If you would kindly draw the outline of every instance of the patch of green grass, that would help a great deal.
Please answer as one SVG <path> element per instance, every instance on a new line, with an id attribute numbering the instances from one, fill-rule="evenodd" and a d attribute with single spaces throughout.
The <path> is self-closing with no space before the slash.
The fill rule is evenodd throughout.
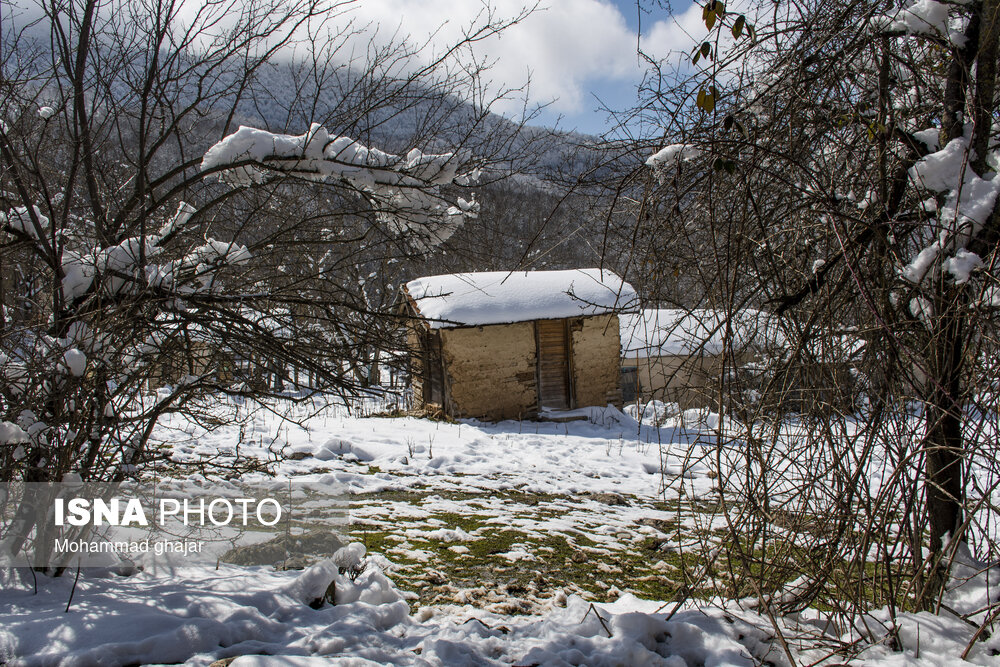
<path id="1" fill-rule="evenodd" d="M 463 544 L 469 548 L 471 557 L 484 561 L 489 560 L 500 560 L 496 555 L 508 552 L 515 543 L 523 542 L 526 536 L 520 531 L 505 529 L 490 532 L 476 540 Z"/>
<path id="2" fill-rule="evenodd" d="M 372 530 L 359 528 L 348 531 L 351 538 L 365 545 L 368 552 L 384 553 L 386 549 L 398 543 L 387 539 L 388 536 L 394 534 L 394 531 Z"/>
<path id="3" fill-rule="evenodd" d="M 412 489 L 400 490 L 387 490 L 376 492 L 368 492 L 360 494 L 352 494 L 351 499 L 351 504 L 369 504 L 380 501 L 391 502 L 405 502 L 415 504 L 421 501 L 430 494 L 426 491 L 421 491 L 419 486 L 416 490 Z"/>
<path id="4" fill-rule="evenodd" d="M 507 594 L 546 597 L 561 589 L 575 591 L 595 600 L 605 600 L 610 586 L 653 599 L 669 599 L 683 586 L 684 574 L 700 570 L 699 554 L 660 549 L 664 539 L 649 537 L 636 543 L 622 543 L 620 548 L 610 548 L 587 533 L 588 525 L 547 531 L 513 526 L 508 522 L 497 523 L 497 500 L 501 499 L 504 515 L 511 511 L 520 518 L 537 521 L 566 514 L 568 505 L 582 499 L 570 495 L 538 494 L 515 490 L 481 492 L 408 489 L 353 497 L 354 502 L 367 502 L 377 506 L 379 501 L 403 503 L 431 511 L 429 516 L 392 518 L 390 514 L 372 518 L 379 525 L 371 531 L 356 527 L 351 531 L 353 539 L 365 539 L 370 551 L 386 553 L 398 568 L 393 575 L 401 589 L 416 592 L 427 605 L 452 588 L 502 590 Z M 387 538 L 411 528 L 430 530 L 440 527 L 461 529 L 474 535 L 475 539 L 459 542 L 442 542 L 410 537 L 411 548 L 434 554 L 425 562 L 394 549 L 400 543 Z M 675 540 L 692 538 L 695 531 L 682 529 L 676 517 L 649 522 Z M 464 504 L 470 511 L 434 511 L 427 499 L 433 496 Z M 632 504 L 661 511 L 678 511 L 679 504 L 629 497 Z M 533 558 L 512 561 L 502 556 L 518 544 L 523 544 Z M 456 553 L 451 547 L 466 547 L 469 553 Z M 694 591 L 694 595 L 711 595 L 711 591 Z M 661 560 L 668 567 L 653 568 Z M 600 525 L 600 517 L 596 517 L 592 524 Z M 627 532 L 634 532 L 639 526 L 632 526 Z"/>
<path id="5" fill-rule="evenodd" d="M 488 520 L 492 518 L 490 515 L 482 514 L 461 514 L 453 512 L 437 512 L 432 515 L 432 518 L 443 522 L 445 528 L 459 528 L 470 533 L 486 525 Z"/>

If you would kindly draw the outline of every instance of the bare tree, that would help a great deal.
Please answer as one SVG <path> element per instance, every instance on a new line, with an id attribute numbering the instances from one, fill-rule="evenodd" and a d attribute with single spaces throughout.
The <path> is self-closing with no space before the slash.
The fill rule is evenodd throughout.
<path id="1" fill-rule="evenodd" d="M 443 241 L 479 211 L 472 189 L 484 173 L 491 180 L 510 172 L 519 125 L 495 117 L 475 60 L 456 68 L 455 55 L 524 16 L 498 17 L 487 7 L 461 41 L 434 55 L 401 39 L 384 44 L 350 21 L 350 3 L 310 0 L 141 3 L 43 0 L 28 7 L 3 10 L 0 88 L 0 261 L 3 267 L 0 348 L 1 481 L 60 481 L 68 475 L 88 481 L 115 481 L 138 473 L 157 458 L 147 445 L 158 418 L 171 411 L 193 412 L 219 394 L 261 399 L 294 385 L 348 395 L 368 381 L 350 372 L 367 349 L 385 349 L 393 316 L 388 279 L 374 292 L 361 288 L 359 277 L 398 258 L 417 255 Z M 11 545 L 18 550 L 32 526 L 23 524 Z"/>
<path id="2" fill-rule="evenodd" d="M 777 4 L 754 15 L 728 12 L 721 1 L 704 4 L 705 38 L 678 71 L 652 59 L 644 105 L 631 113 L 660 129 L 659 135 L 630 143 L 628 150 L 648 161 L 621 181 L 635 202 L 636 225 L 620 235 L 653 242 L 634 244 L 633 279 L 662 301 L 720 309 L 727 346 L 713 402 L 722 412 L 714 463 L 720 473 L 719 502 L 728 526 L 726 569 L 735 596 L 754 595 L 768 608 L 790 611 L 819 601 L 852 615 L 876 605 L 938 609 L 953 559 L 996 560 L 994 489 L 996 482 L 992 372 L 995 367 L 994 265 L 997 242 L 995 135 L 996 8 L 991 4 L 850 2 Z M 785 344 L 783 354 L 746 365 L 735 314 L 749 307 L 769 310 Z"/>

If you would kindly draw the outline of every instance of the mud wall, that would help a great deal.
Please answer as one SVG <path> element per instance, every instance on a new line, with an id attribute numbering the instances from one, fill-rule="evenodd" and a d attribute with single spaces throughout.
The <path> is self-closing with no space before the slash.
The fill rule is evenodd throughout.
<path id="1" fill-rule="evenodd" d="M 535 415 L 537 408 L 536 366 L 536 350 L 533 322 L 517 323 L 441 330 L 445 368 L 445 382 L 448 388 L 447 412 L 454 417 L 476 417 L 493 420 L 525 418 Z"/>
<path id="2" fill-rule="evenodd" d="M 644 400 L 654 399 L 665 402 L 677 402 L 682 409 L 706 407 L 714 404 L 717 391 L 716 382 L 722 368 L 722 358 L 712 355 L 672 356 L 629 358 L 622 361 L 624 367 L 637 367 L 639 396 Z"/>
<path id="3" fill-rule="evenodd" d="M 571 369 L 576 407 L 614 405 L 620 408 L 622 404 L 620 381 L 620 339 L 618 315 L 600 315 L 586 318 L 575 318 L 570 324 L 572 359 Z"/>

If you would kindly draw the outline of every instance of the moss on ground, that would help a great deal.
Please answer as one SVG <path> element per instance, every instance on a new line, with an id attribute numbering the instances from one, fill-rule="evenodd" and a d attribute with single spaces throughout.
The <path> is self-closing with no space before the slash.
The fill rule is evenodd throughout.
<path id="1" fill-rule="evenodd" d="M 689 542 L 697 535 L 682 535 L 677 519 L 645 521 L 667 536 L 637 538 L 640 525 L 630 527 L 632 541 L 620 540 L 610 547 L 587 533 L 584 527 L 554 530 L 533 530 L 496 522 L 497 516 L 486 508 L 498 498 L 521 518 L 538 521 L 563 515 L 567 505 L 585 501 L 578 497 L 507 490 L 498 492 L 424 491 L 413 489 L 351 497 L 354 503 L 406 503 L 427 510 L 431 496 L 464 503 L 473 511 L 466 513 L 430 510 L 430 516 L 372 516 L 370 525 L 356 524 L 349 530 L 352 538 L 364 542 L 371 552 L 385 554 L 394 564 L 393 576 L 401 589 L 418 594 L 416 605 L 428 604 L 461 590 L 476 589 L 502 590 L 505 595 L 519 595 L 518 590 L 544 600 L 559 590 L 574 591 L 592 600 L 606 600 L 611 588 L 653 599 L 669 600 L 685 585 L 685 577 L 701 568 L 698 554 L 682 553 L 667 547 L 682 536 Z M 463 529 L 475 538 L 457 543 L 405 536 L 409 529 L 432 530 L 439 527 Z M 678 511 L 677 503 L 653 503 L 630 497 L 631 502 L 658 511 Z M 522 559 L 505 557 L 519 544 L 530 556 Z M 409 556 L 407 552 L 417 550 L 431 554 L 425 561 L 424 554 Z M 700 591 L 695 582 L 693 595 L 708 595 L 709 591 Z M 595 515 L 594 526 L 600 526 L 600 517 Z M 405 538 L 407 547 L 400 549 L 401 538 Z"/>

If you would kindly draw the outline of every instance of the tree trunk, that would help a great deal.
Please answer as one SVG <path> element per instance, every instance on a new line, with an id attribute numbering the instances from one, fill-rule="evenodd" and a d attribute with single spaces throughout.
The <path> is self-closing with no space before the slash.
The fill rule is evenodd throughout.
<path id="1" fill-rule="evenodd" d="M 929 576 L 919 603 L 925 608 L 932 608 L 946 581 L 952 552 L 948 547 L 955 539 L 964 540 L 965 536 L 961 532 L 964 516 L 964 497 L 963 478 L 964 444 L 962 430 L 962 365 L 964 350 L 964 330 L 960 298 L 956 291 L 950 291 L 951 298 L 944 301 L 944 311 L 936 321 L 927 361 L 929 374 L 926 383 L 925 414 L 927 422 L 924 446 L 926 453 L 925 473 L 926 499 L 929 527 Z"/>
<path id="2" fill-rule="evenodd" d="M 933 608 L 947 580 L 955 540 L 963 541 L 964 503 L 963 471 L 965 448 L 962 431 L 962 414 L 963 390 L 962 371 L 965 348 L 967 310 L 962 285 L 949 287 L 941 276 L 936 307 L 938 315 L 933 321 L 926 359 L 928 375 L 925 386 L 925 415 L 927 422 L 924 446 L 926 454 L 925 478 L 929 541 L 928 580 L 918 602 L 925 608 Z M 996 62 L 1000 37 L 1000 1 L 984 0 L 971 18 L 966 31 L 967 42 L 964 48 L 957 50 L 948 75 L 942 142 L 961 135 L 964 118 L 969 115 L 974 122 L 970 168 L 979 175 L 989 170 L 986 160 L 992 128 L 997 69 Z M 974 90 L 969 83 L 974 58 L 976 65 Z M 974 250 L 980 251 L 974 236 L 967 241 Z M 966 103 L 971 97 L 971 108 L 967 110 Z"/>

